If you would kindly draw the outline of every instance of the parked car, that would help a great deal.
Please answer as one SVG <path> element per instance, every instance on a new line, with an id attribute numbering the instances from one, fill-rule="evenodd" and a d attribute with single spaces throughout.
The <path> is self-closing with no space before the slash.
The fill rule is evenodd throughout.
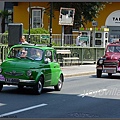
<path id="1" fill-rule="evenodd" d="M 2 89 L 4 84 L 5 85 L 17 85 L 19 89 L 20 89 L 26 86 L 27 87 L 32 87 L 33 90 L 35 94 L 41 94 L 43 87 L 54 86 L 55 90 L 60 91 L 63 85 L 64 80 L 64 76 L 56 57 L 56 51 L 54 48 L 45 46 L 37 45 L 26 44 L 22 45 L 15 45 L 11 47 L 6 59 L 1 65 L 0 68 L 0 74 L 1 72 L 0 79 L 0 92 Z"/>
<path id="2" fill-rule="evenodd" d="M 108 44 L 105 50 L 105 54 L 102 58 L 98 59 L 97 63 L 96 72 L 98 78 L 100 78 L 102 75 L 102 73 L 107 73 L 110 78 L 112 75 L 113 74 L 120 73 L 120 42 L 114 42 L 109 44 Z"/>

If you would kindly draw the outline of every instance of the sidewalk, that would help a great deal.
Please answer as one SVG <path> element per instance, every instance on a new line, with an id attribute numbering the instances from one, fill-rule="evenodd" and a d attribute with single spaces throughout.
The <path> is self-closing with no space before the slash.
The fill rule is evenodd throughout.
<path id="1" fill-rule="evenodd" d="M 64 77 L 70 77 L 75 76 L 86 75 L 91 74 L 95 74 L 96 70 L 96 64 L 85 64 L 85 65 L 71 66 L 65 66 L 61 67 L 62 71 L 63 71 Z"/>

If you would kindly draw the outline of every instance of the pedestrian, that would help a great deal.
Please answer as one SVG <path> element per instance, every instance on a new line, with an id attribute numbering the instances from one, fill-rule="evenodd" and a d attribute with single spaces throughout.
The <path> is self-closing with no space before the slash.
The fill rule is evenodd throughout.
<path id="1" fill-rule="evenodd" d="M 76 40 L 76 46 L 81 46 L 80 37 L 82 36 L 82 32 L 79 32 L 77 37 Z"/>
<path id="2" fill-rule="evenodd" d="M 28 44 L 28 42 L 26 40 L 24 34 L 20 39 L 20 44 Z"/>

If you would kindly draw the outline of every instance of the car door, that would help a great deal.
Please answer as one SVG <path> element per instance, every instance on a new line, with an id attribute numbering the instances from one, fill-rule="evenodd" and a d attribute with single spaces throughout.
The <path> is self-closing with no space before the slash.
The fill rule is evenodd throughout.
<path id="1" fill-rule="evenodd" d="M 53 53 L 54 55 L 53 50 L 46 50 L 45 53 L 45 60 L 44 58 L 45 62 L 47 60 L 48 61 L 45 66 L 46 66 L 45 73 L 45 86 L 52 85 L 52 84 L 57 82 L 57 75 L 58 77 L 57 70 L 58 72 L 57 68 L 58 70 L 58 65 L 56 61 L 54 59 Z"/>
<path id="2" fill-rule="evenodd" d="M 52 69 L 51 70 L 52 74 L 51 79 L 51 85 L 56 85 L 58 82 L 59 77 L 60 73 L 60 66 L 58 62 L 57 61 L 57 56 L 55 51 L 53 49 L 52 53 L 53 55 L 52 56 L 53 62 L 52 60 L 51 67 Z"/>
<path id="3" fill-rule="evenodd" d="M 51 64 L 50 58 L 51 57 L 49 57 L 51 53 L 50 54 L 50 50 L 45 50 L 44 57 L 44 64 L 45 62 L 44 69 L 44 77 L 45 79 L 44 86 L 46 86 L 50 85 L 51 81 L 51 73 L 52 75 L 51 70 L 50 62 Z"/>

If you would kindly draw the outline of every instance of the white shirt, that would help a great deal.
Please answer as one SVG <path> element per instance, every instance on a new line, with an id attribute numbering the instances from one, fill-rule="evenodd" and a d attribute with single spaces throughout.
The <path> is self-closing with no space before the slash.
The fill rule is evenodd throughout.
<path id="1" fill-rule="evenodd" d="M 27 43 L 29 42 L 26 41 L 22 42 L 22 44 L 29 44 Z"/>
<path id="2" fill-rule="evenodd" d="M 76 45 L 79 46 L 81 45 L 80 41 L 80 37 L 82 36 L 78 36 L 76 39 Z"/>

